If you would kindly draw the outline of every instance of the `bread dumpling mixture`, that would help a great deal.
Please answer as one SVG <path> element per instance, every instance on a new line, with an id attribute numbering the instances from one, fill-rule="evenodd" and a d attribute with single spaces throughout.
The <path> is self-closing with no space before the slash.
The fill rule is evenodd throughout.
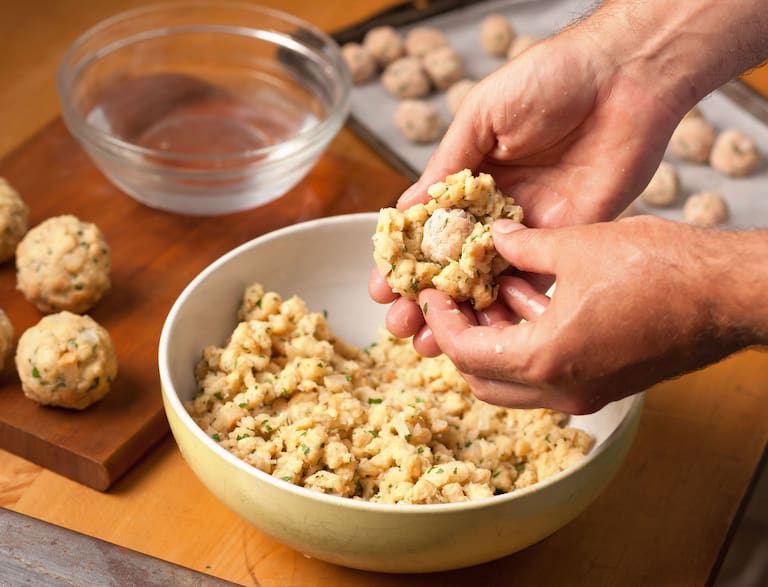
<path id="1" fill-rule="evenodd" d="M 520 410 L 493 406 L 475 398 L 459 372 L 446 356 L 420 358 L 409 341 L 384 335 L 365 349 L 351 347 L 333 335 L 323 313 L 311 312 L 297 295 L 284 300 L 275 292 L 266 291 L 259 283 L 247 287 L 238 316 L 239 322 L 224 346 L 206 346 L 195 372 L 199 393 L 184 405 L 197 424 L 216 443 L 250 465 L 278 479 L 319 492 L 378 503 L 429 504 L 468 501 L 527 487 L 578 463 L 591 448 L 593 439 L 584 431 L 566 426 L 567 415 L 546 409 Z"/>
<path id="2" fill-rule="evenodd" d="M 16 255 L 17 275 L 17 286 L 24 296 L 40 310 L 47 313 L 65 310 L 77 313 L 85 312 L 95 305 L 110 287 L 110 250 L 103 235 L 95 224 L 84 222 L 71 215 L 51 217 L 30 230 L 19 244 Z"/>
<path id="3" fill-rule="evenodd" d="M 11 323 L 4 311 L 0 308 L 0 370 L 1 372 L 5 364 L 5 360 L 12 346 L 14 331 Z"/>
<path id="4" fill-rule="evenodd" d="M 82 410 L 104 397 L 109 391 L 117 372 L 117 362 L 112 341 L 107 331 L 90 317 L 65 311 L 44 317 L 34 326 L 25 331 L 19 340 L 15 358 L 16 366 L 25 395 L 39 404 Z"/>
<path id="5" fill-rule="evenodd" d="M 421 290 L 433 287 L 448 294 L 457 301 L 470 301 L 477 310 L 487 307 L 496 299 L 497 291 L 495 277 L 508 268 L 508 263 L 499 255 L 494 247 L 491 232 L 491 223 L 500 217 L 522 222 L 523 213 L 512 197 L 502 194 L 489 174 L 481 173 L 476 177 L 466 169 L 428 188 L 430 199 L 426 204 L 417 204 L 402 212 L 394 208 L 385 208 L 380 211 L 376 233 L 373 237 L 375 261 L 380 272 L 387 276 L 388 283 L 394 291 L 407 298 L 416 299 Z"/>
<path id="6" fill-rule="evenodd" d="M 28 229 L 28 208 L 16 190 L 4 179 L 0 177 L 0 263 L 9 259 L 13 256 L 18 244 Z"/>

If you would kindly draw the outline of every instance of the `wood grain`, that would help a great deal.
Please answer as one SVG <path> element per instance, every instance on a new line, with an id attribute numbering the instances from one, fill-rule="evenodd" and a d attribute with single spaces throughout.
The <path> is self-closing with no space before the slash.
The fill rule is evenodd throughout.
<path id="1" fill-rule="evenodd" d="M 168 432 L 160 397 L 155 355 L 162 323 L 175 298 L 196 273 L 225 252 L 251 238 L 280 227 L 321 216 L 376 209 L 393 201 L 406 185 L 406 180 L 389 170 L 349 164 L 337 151 L 329 151 L 304 182 L 280 199 L 258 209 L 226 216 L 199 218 L 172 214 L 143 207 L 117 190 L 98 172 L 59 121 L 44 128 L 39 134 L 0 163 L 0 173 L 14 185 L 31 208 L 31 226 L 51 216 L 70 213 L 100 226 L 112 250 L 112 288 L 89 315 L 107 328 L 115 342 L 120 371 L 108 397 L 83 412 L 38 406 L 24 396 L 12 367 L 0 374 L 0 447 L 96 489 L 105 490 Z M 15 326 L 17 336 L 40 319 L 41 314 L 15 290 L 15 267 L 9 262 L 0 267 L 0 290 L 3 307 Z"/>

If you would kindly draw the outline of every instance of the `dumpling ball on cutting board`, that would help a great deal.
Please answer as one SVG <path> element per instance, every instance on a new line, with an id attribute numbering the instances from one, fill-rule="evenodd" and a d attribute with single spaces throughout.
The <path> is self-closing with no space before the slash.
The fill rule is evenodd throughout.
<path id="1" fill-rule="evenodd" d="M 14 333 L 12 325 L 9 319 L 3 310 L 0 308 L 0 372 L 4 368 L 5 360 L 12 346 L 13 337 Z"/>
<path id="2" fill-rule="evenodd" d="M 65 311 L 44 317 L 35 325 L 25 331 L 19 339 L 15 360 L 23 391 L 27 397 L 40 404 L 82 410 L 100 400 L 110 391 L 111 385 L 117 374 L 117 362 L 113 344 L 109 332 L 90 317 Z"/>
<path id="3" fill-rule="evenodd" d="M 110 287 L 110 251 L 102 232 L 95 224 L 82 221 L 71 214 L 49 218 L 30 230 L 19 244 L 16 254 L 17 276 L 17 286 L 27 299 L 43 312 L 49 313 L 64 310 L 82 314 L 96 304 Z"/>
<path id="4" fill-rule="evenodd" d="M 27 231 L 28 225 L 28 208 L 16 190 L 4 179 L 0 177 L 0 263 L 9 259 L 13 256 L 19 242 Z"/>

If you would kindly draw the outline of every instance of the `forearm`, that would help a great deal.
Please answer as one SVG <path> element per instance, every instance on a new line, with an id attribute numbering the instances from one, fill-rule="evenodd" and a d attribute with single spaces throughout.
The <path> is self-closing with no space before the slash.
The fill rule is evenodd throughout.
<path id="1" fill-rule="evenodd" d="M 711 246 L 711 257 L 706 263 L 708 283 L 712 298 L 713 316 L 718 331 L 738 349 L 753 345 L 768 345 L 768 302 L 765 297 L 768 286 L 768 230 L 718 232 L 717 240 Z"/>
<path id="2" fill-rule="evenodd" d="M 591 36 L 593 40 L 617 65 L 619 70 L 652 93 L 664 95 L 670 107 L 684 111 L 710 92 L 746 70 L 757 65 L 768 57 L 768 7 L 765 0 L 699 0 L 692 2 L 679 0 L 607 0 L 594 14 L 575 27 Z"/>

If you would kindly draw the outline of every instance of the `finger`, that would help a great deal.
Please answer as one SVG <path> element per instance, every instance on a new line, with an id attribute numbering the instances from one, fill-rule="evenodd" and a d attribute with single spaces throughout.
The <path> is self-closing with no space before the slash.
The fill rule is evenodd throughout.
<path id="1" fill-rule="evenodd" d="M 550 298 L 540 292 L 530 283 L 522 278 L 514 276 L 502 276 L 498 278 L 499 296 L 504 302 L 510 310 L 516 313 L 524 319 L 529 321 L 538 319 L 548 307 L 550 302 Z"/>
<path id="2" fill-rule="evenodd" d="M 417 352 L 424 357 L 435 357 L 443 353 L 437 344 L 431 329 L 427 326 L 424 326 L 413 338 L 412 343 Z"/>
<path id="3" fill-rule="evenodd" d="M 403 210 L 417 203 L 428 201 L 427 189 L 433 184 L 444 180 L 447 176 L 465 169 L 475 170 L 488 152 L 494 148 L 496 139 L 489 136 L 478 136 L 476 122 L 473 118 L 471 112 L 472 108 L 466 108 L 461 112 L 457 113 L 435 151 L 429 160 L 419 180 L 401 196 L 397 205 L 398 209 Z"/>
<path id="4" fill-rule="evenodd" d="M 386 318 L 386 327 L 393 335 L 399 338 L 407 338 L 416 334 L 425 324 L 423 315 L 417 304 L 413 301 L 403 297 L 399 297 L 388 310 Z"/>
<path id="5" fill-rule="evenodd" d="M 371 298 L 375 301 L 382 304 L 390 303 L 397 299 L 399 295 L 393 291 L 387 280 L 387 276 L 381 274 L 381 273 L 375 266 L 371 273 L 368 284 L 368 291 Z"/>
<path id="6" fill-rule="evenodd" d="M 487 403 L 510 408 L 523 409 L 532 409 L 544 407 L 548 407 L 546 395 L 539 389 L 521 383 L 493 380 L 462 373 L 463 377 L 469 386 L 474 396 Z"/>
<path id="7" fill-rule="evenodd" d="M 516 377 L 528 360 L 528 355 L 533 347 L 527 343 L 530 337 L 532 323 L 524 323 L 503 328 L 484 326 L 478 326 L 460 310 L 452 299 L 444 294 L 435 290 L 423 290 L 420 295 L 420 303 L 426 308 L 425 319 L 432 332 L 438 346 L 462 372 L 494 379 L 508 379 Z"/>
<path id="8" fill-rule="evenodd" d="M 503 303 L 497 300 L 488 307 L 482 310 L 475 310 L 476 317 L 478 325 L 491 326 L 508 325 L 519 321 L 519 317 L 514 315 L 512 311 Z"/>
<path id="9" fill-rule="evenodd" d="M 556 275 L 556 264 L 558 257 L 558 253 L 569 245 L 561 236 L 564 232 L 552 229 L 532 229 L 510 220 L 504 219 L 495 221 L 492 228 L 493 234 L 494 247 L 508 262 L 519 270 L 548 275 Z"/>

